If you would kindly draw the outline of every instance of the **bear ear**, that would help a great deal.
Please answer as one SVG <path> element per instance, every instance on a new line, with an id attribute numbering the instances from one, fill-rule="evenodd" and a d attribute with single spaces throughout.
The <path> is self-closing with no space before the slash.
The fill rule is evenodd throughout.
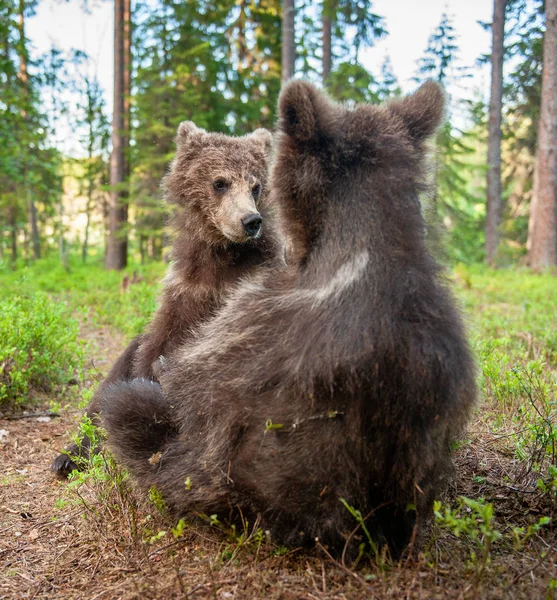
<path id="1" fill-rule="evenodd" d="M 264 147 L 264 151 L 268 154 L 272 148 L 272 136 L 271 132 L 263 128 L 258 128 L 248 135 L 251 139 L 259 143 Z"/>
<path id="2" fill-rule="evenodd" d="M 308 141 L 318 134 L 325 120 L 328 113 L 332 112 L 332 105 L 324 93 L 310 83 L 294 80 L 287 83 L 280 93 L 278 110 L 279 114 L 279 128 L 288 135 L 302 141 Z"/>
<path id="3" fill-rule="evenodd" d="M 177 131 L 176 142 L 178 144 L 182 144 L 187 141 L 198 135 L 205 133 L 205 130 L 198 127 L 191 121 L 183 121 L 179 126 Z"/>
<path id="4" fill-rule="evenodd" d="M 408 130 L 410 137 L 417 142 L 421 142 L 426 138 L 434 134 L 445 118 L 445 95 L 440 85 L 431 80 L 424 83 L 417 91 L 403 99 L 393 101 L 389 106 L 390 110 L 402 119 Z"/>

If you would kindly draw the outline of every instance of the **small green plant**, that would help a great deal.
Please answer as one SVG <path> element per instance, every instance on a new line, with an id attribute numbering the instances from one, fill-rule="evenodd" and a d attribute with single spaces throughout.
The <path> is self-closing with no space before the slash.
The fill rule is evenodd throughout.
<path id="1" fill-rule="evenodd" d="M 184 519 L 180 519 L 174 528 L 170 529 L 173 536 L 177 539 L 183 536 L 184 532 L 186 528 L 186 523 Z"/>
<path id="2" fill-rule="evenodd" d="M 268 419 L 265 424 L 265 433 L 269 432 L 270 431 L 282 429 L 284 426 L 283 424 L 275 423 L 273 423 L 272 419 Z"/>
<path id="3" fill-rule="evenodd" d="M 553 465 L 549 465 L 545 477 L 540 477 L 537 482 L 537 487 L 548 497 L 555 501 L 557 500 L 557 466 Z"/>
<path id="4" fill-rule="evenodd" d="M 451 532 L 456 537 L 464 537 L 471 541 L 473 546 L 470 551 L 472 563 L 476 564 L 478 559 L 475 549 L 479 550 L 481 555 L 480 573 L 489 562 L 491 549 L 494 543 L 502 538 L 502 533 L 496 528 L 493 519 L 494 513 L 493 504 L 485 502 L 482 498 L 476 500 L 461 496 L 455 509 L 438 501 L 434 502 L 434 514 L 436 522 L 441 528 Z"/>
<path id="5" fill-rule="evenodd" d="M 125 529 L 130 532 L 130 538 L 132 542 L 138 538 L 137 517 L 137 506 L 129 485 L 129 473 L 117 464 L 109 451 L 103 447 L 90 454 L 86 453 L 81 457 L 72 457 L 78 464 L 81 470 L 74 470 L 69 476 L 69 482 L 66 488 L 70 497 L 76 505 L 80 505 L 85 509 L 83 516 L 86 520 L 90 520 L 98 525 L 100 520 L 103 524 L 108 513 L 113 521 L 117 516 L 123 520 Z M 100 443 L 104 438 L 104 431 L 93 424 L 90 419 L 85 417 L 80 426 L 80 431 L 77 437 L 79 442 L 84 433 L 92 440 L 93 446 L 99 448 Z"/>
<path id="6" fill-rule="evenodd" d="M 149 500 L 161 514 L 165 515 L 169 511 L 166 503 L 161 492 L 153 485 L 149 490 L 148 494 Z"/>
<path id="7" fill-rule="evenodd" d="M 152 546 L 154 544 L 158 541 L 165 537 L 167 533 L 165 530 L 160 530 L 155 534 L 151 536 L 150 537 L 148 541 Z"/>
<path id="8" fill-rule="evenodd" d="M 521 550 L 526 542 L 532 537 L 540 532 L 540 530 L 551 523 L 551 517 L 542 516 L 536 523 L 530 524 L 527 528 L 521 527 L 513 527 L 512 532 L 514 540 L 515 550 Z"/>
<path id="9" fill-rule="evenodd" d="M 362 542 L 359 547 L 359 553 L 355 563 L 357 564 L 365 553 L 369 554 L 374 558 L 377 565 L 382 569 L 386 566 L 384 559 L 381 555 L 379 548 L 373 539 L 366 525 L 366 520 L 360 511 L 351 506 L 344 498 L 338 499 L 354 518 L 366 537 L 368 546 L 366 549 L 366 543 Z"/>
<path id="10" fill-rule="evenodd" d="M 208 517 L 209 523 L 211 526 L 220 527 L 221 527 L 221 523 L 218 517 L 218 515 L 214 514 L 213 514 Z"/>

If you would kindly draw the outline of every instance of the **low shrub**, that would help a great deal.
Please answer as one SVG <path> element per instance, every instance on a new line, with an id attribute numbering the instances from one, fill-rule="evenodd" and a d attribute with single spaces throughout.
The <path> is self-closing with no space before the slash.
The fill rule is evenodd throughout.
<path id="1" fill-rule="evenodd" d="M 0 408 L 26 406 L 32 403 L 37 392 L 52 392 L 65 386 L 73 379 L 81 379 L 85 358 L 83 342 L 78 341 L 78 321 L 71 316 L 68 306 L 64 303 L 52 301 L 43 291 L 27 295 L 13 295 L 6 299 L 0 300 Z"/>

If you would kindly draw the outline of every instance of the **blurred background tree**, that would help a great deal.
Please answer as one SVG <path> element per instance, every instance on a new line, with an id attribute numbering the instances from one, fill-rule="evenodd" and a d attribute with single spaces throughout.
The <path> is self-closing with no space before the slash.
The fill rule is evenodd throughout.
<path id="1" fill-rule="evenodd" d="M 166 223 L 158 185 L 174 152 L 174 136 L 180 121 L 191 119 L 200 127 L 240 135 L 259 127 L 273 127 L 281 81 L 298 75 L 324 85 L 335 99 L 350 102 L 383 102 L 402 92 L 388 55 L 371 70 L 362 64 L 362 53 L 389 35 L 385 19 L 376 12 L 373 0 L 323 0 L 318 5 L 307 0 L 224 0 L 217 4 L 203 0 L 115 0 L 114 112 L 109 116 L 94 61 L 80 52 L 65 55 L 55 48 L 43 56 L 36 53 L 26 37 L 26 24 L 37 9 L 37 0 L 0 0 L 0 260 L 14 266 L 57 251 L 66 265 L 68 253 L 79 253 L 83 261 L 104 256 L 107 268 L 124 268 L 129 255 L 133 261 L 160 260 L 164 255 Z M 493 0 L 493 53 L 477 59 L 492 62 L 492 95 L 449 95 L 448 120 L 435 141 L 432 175 L 434 186 L 429 211 L 446 232 L 444 243 L 449 260 L 469 263 L 487 260 L 493 266 L 526 262 L 528 249 L 532 266 L 540 267 L 531 250 L 542 237 L 554 248 L 555 222 L 541 232 L 534 225 L 533 198 L 543 197 L 544 214 L 550 214 L 555 201 L 546 192 L 533 194 L 535 179 L 539 189 L 551 189 L 554 164 L 538 155 L 538 163 L 548 168 L 535 168 L 542 111 L 542 70 L 551 83 L 552 64 L 544 53 L 544 35 L 550 49 L 556 26 L 551 16 L 552 0 Z M 450 90 L 465 88 L 468 71 L 459 63 L 458 30 L 449 15 L 443 15 L 417 63 L 415 84 L 433 77 Z M 77 148 L 64 154 L 59 143 L 64 119 L 72 124 Z M 553 129 L 543 144 L 550 156 L 554 136 Z M 552 252 L 544 265 L 555 263 Z"/>

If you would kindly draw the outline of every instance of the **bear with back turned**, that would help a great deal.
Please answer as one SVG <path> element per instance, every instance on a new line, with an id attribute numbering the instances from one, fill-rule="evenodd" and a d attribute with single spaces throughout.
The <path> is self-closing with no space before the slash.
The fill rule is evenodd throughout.
<path id="1" fill-rule="evenodd" d="M 174 234 L 171 256 L 172 262 L 165 280 L 158 307 L 146 332 L 132 341 L 114 365 L 85 412 L 96 422 L 101 392 L 105 387 L 118 381 L 141 377 L 157 382 L 162 357 L 168 357 L 175 348 L 186 341 L 203 321 L 210 319 L 229 293 L 242 277 L 284 261 L 284 243 L 278 231 L 278 224 L 269 201 L 268 184 L 268 165 L 271 153 L 272 138 L 270 132 L 260 129 L 241 137 L 206 132 L 190 122 L 183 122 L 179 127 L 176 139 L 177 153 L 163 182 L 165 200 L 172 212 L 171 223 Z M 86 436 L 79 447 L 74 443 L 55 459 L 51 468 L 59 477 L 65 477 L 78 466 L 72 457 L 87 456 L 90 451 L 90 441 Z"/>
<path id="2" fill-rule="evenodd" d="M 466 424 L 476 398 L 475 370 L 460 316 L 438 266 L 427 249 L 419 196 L 425 189 L 426 140 L 435 133 L 444 116 L 444 95 L 434 82 L 425 83 L 415 94 L 380 107 L 359 104 L 351 108 L 336 104 L 309 83 L 289 82 L 280 95 L 275 157 L 271 175 L 271 194 L 280 207 L 299 260 L 290 267 L 252 277 L 236 289 L 213 320 L 201 326 L 192 341 L 175 351 L 159 385 L 137 380 L 104 390 L 103 417 L 111 449 L 145 489 L 155 485 L 175 515 L 216 514 L 227 517 L 236 506 L 246 518 L 261 516 L 261 525 L 278 543 L 298 545 L 318 538 L 338 555 L 347 543 L 357 553 L 356 523 L 346 504 L 360 511 L 374 540 L 398 554 L 428 520 L 451 459 L 451 446 Z"/>

